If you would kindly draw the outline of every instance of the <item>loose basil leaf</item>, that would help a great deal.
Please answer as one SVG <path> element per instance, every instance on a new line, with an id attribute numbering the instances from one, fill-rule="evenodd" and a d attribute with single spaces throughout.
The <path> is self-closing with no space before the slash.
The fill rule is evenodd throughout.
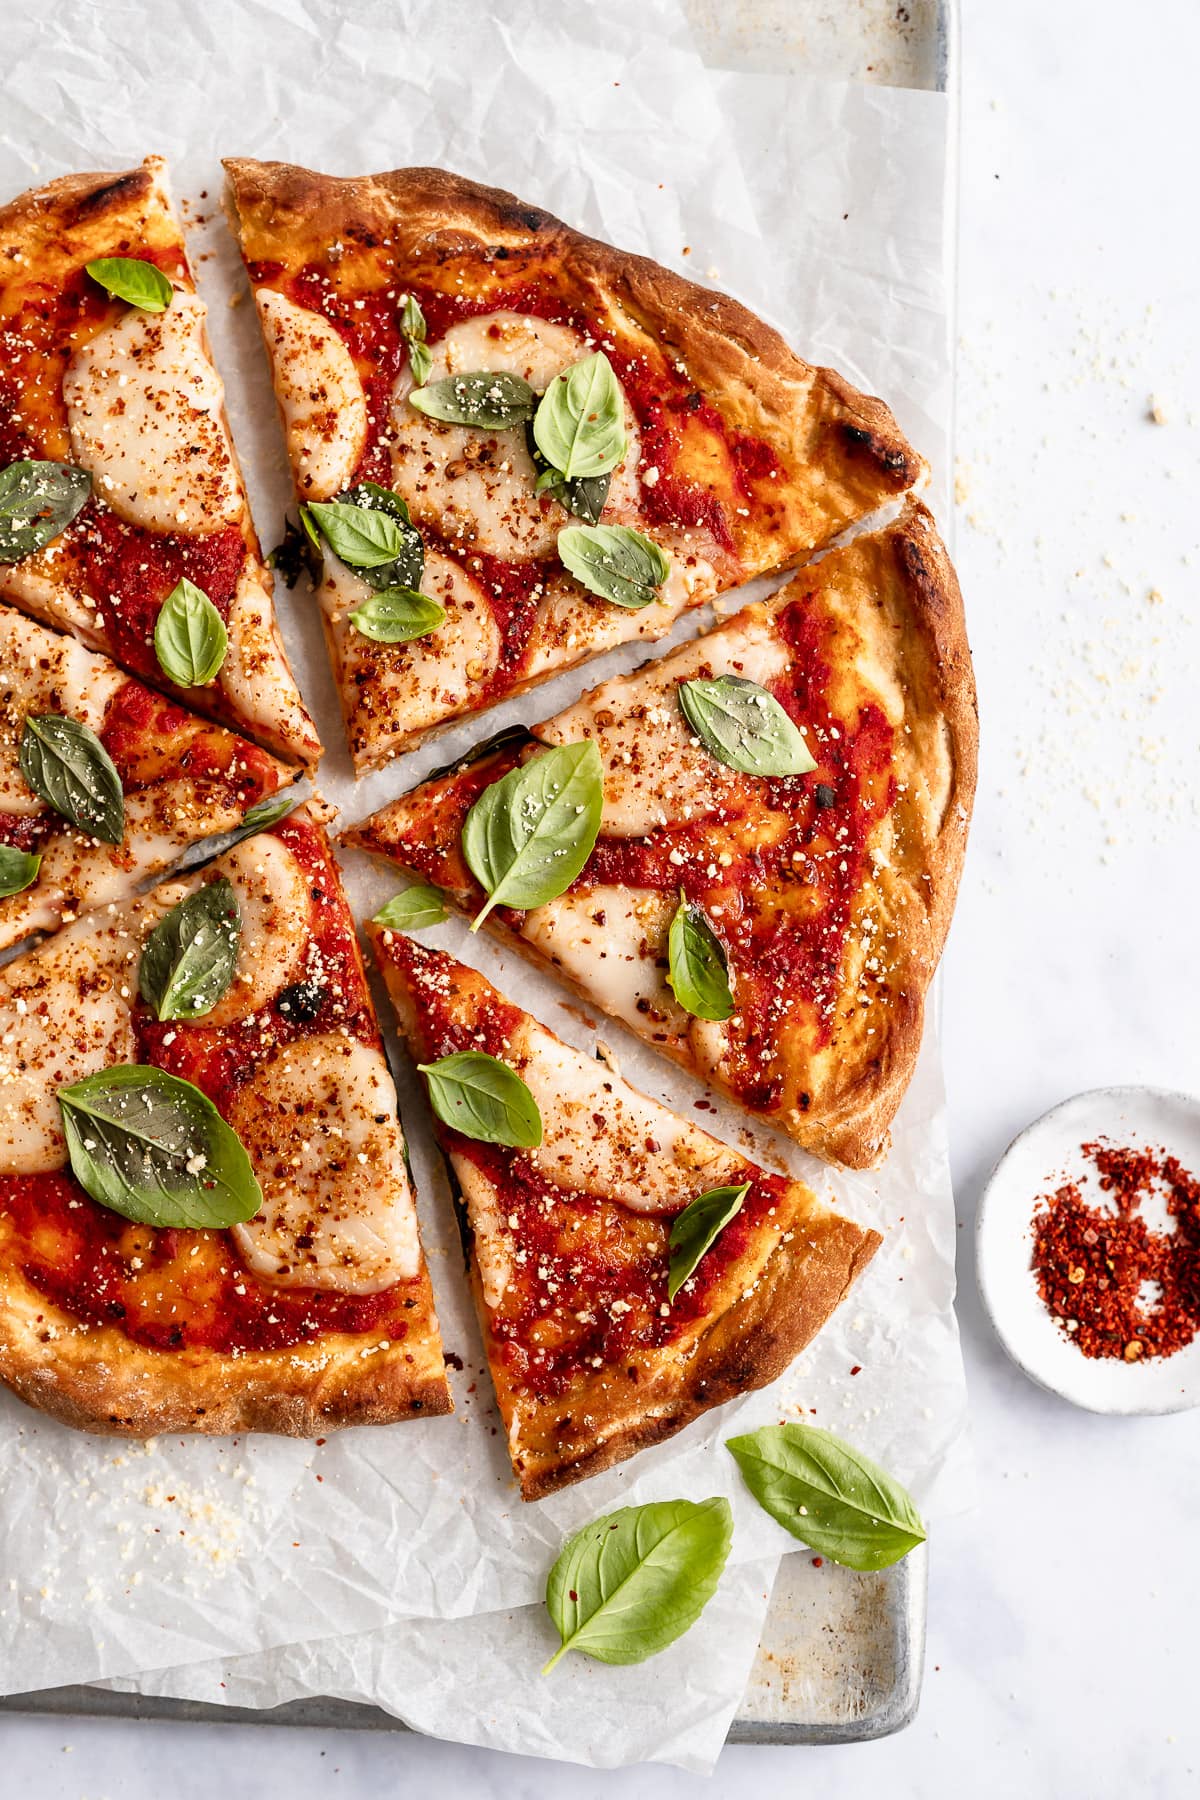
<path id="1" fill-rule="evenodd" d="M 732 1538 L 733 1515 L 727 1499 L 716 1497 L 703 1501 L 673 1500 L 621 1508 L 587 1525 L 568 1540 L 548 1575 L 546 1608 L 563 1641 L 542 1672 L 547 1674 L 565 1653 L 574 1649 L 608 1664 L 636 1664 L 664 1650 L 692 1626 L 715 1591 L 726 1562 Z"/>
<path id="2" fill-rule="evenodd" d="M 141 259 L 115 257 L 92 260 L 85 265 L 87 274 L 112 295 L 143 310 L 155 312 L 165 310 L 170 304 L 174 290 L 168 277 L 152 263 Z"/>
<path id="3" fill-rule="evenodd" d="M 420 412 L 439 421 L 491 430 L 511 428 L 532 418 L 536 402 L 534 390 L 520 377 L 501 371 L 476 371 L 447 377 L 428 386 L 416 388 L 409 393 L 409 402 Z"/>
<path id="4" fill-rule="evenodd" d="M 442 923 L 447 919 L 448 913 L 441 891 L 429 884 L 415 884 L 397 894 L 374 915 L 374 923 L 393 930 L 410 931 Z"/>
<path id="5" fill-rule="evenodd" d="M 469 868 L 490 898 L 470 927 L 476 931 L 496 904 L 525 909 L 541 905 L 563 893 L 583 869 L 598 837 L 603 803 L 602 767 L 597 746 L 590 740 L 549 749 L 516 767 L 485 789 L 467 814 L 462 830 L 462 846 Z"/>
<path id="6" fill-rule="evenodd" d="M 404 587 L 397 587 L 374 592 L 348 614 L 350 622 L 359 633 L 375 641 L 387 643 L 401 643 L 427 635 L 444 623 L 447 615 L 444 606 L 431 597 Z"/>
<path id="7" fill-rule="evenodd" d="M 432 363 L 432 356 L 426 345 L 427 326 L 423 311 L 415 297 L 410 294 L 405 296 L 401 311 L 401 330 L 408 351 L 410 371 L 415 385 L 422 386 L 427 379 Z"/>
<path id="8" fill-rule="evenodd" d="M 262 1205 L 262 1193 L 242 1143 L 208 1098 L 191 1083 L 151 1066 L 122 1065 L 98 1072 L 57 1091 L 72 1172 L 88 1194 L 100 1204 L 132 1220 L 160 1227 L 221 1228 L 253 1218 Z"/>
<path id="9" fill-rule="evenodd" d="M 765 776 L 802 775 L 818 767 L 799 729 L 776 698 L 753 681 L 727 674 L 712 679 L 696 679 L 679 684 L 679 704 L 690 726 L 717 759 L 737 772 Z"/>
<path id="10" fill-rule="evenodd" d="M 715 1188 L 699 1196 L 688 1204 L 673 1222 L 669 1240 L 670 1257 L 667 1299 L 673 1301 L 678 1291 L 695 1271 L 701 1260 L 720 1234 L 741 1209 L 751 1184 L 747 1182 L 740 1185 Z"/>
<path id="11" fill-rule="evenodd" d="M 89 727 L 75 719 L 54 714 L 38 715 L 27 715 L 19 751 L 19 766 L 25 779 L 36 794 L 81 831 L 101 841 L 119 845 L 124 837 L 124 797 L 120 777 L 107 751 Z"/>
<path id="12" fill-rule="evenodd" d="M 182 687 L 206 686 L 214 680 L 224 662 L 228 646 L 227 630 L 220 613 L 203 590 L 184 577 L 173 588 L 160 609 L 154 629 L 154 646 L 159 665 L 168 679 Z"/>
<path id="13" fill-rule="evenodd" d="M 927 1537 L 921 1519 L 905 1489 L 878 1465 L 831 1434 L 808 1424 L 770 1426 L 725 1441 L 755 1498 L 768 1513 L 796 1537 L 823 1556 L 857 1570 L 880 1570 L 898 1561 Z"/>
<path id="14" fill-rule="evenodd" d="M 419 532 L 412 526 L 407 505 L 400 497 L 373 483 L 358 483 L 333 502 L 313 503 L 300 508 L 301 520 L 310 535 L 317 528 L 337 556 L 377 590 L 400 587 L 418 590 L 424 571 L 424 546 Z"/>
<path id="15" fill-rule="evenodd" d="M 554 378 L 538 405 L 533 422 L 534 440 L 547 463 L 567 479 L 595 477 L 612 470 L 622 461 L 626 448 L 623 399 L 620 385 L 606 356 L 599 351 L 577 362 Z"/>
<path id="16" fill-rule="evenodd" d="M 628 609 L 640 609 L 658 598 L 658 591 L 670 572 L 670 561 L 660 547 L 642 533 L 624 526 L 581 525 L 560 530 L 557 541 L 560 560 L 584 587 L 601 598 Z"/>
<path id="17" fill-rule="evenodd" d="M 728 978 L 726 954 L 701 907 L 683 897 L 672 921 L 669 934 L 669 982 L 679 1002 L 692 1016 L 709 1021 L 724 1021 L 733 1013 L 733 1002 Z"/>
<path id="18" fill-rule="evenodd" d="M 419 1064 L 417 1069 L 427 1077 L 431 1105 L 438 1119 L 468 1137 L 483 1142 L 523 1148 L 537 1147 L 542 1141 L 542 1120 L 534 1097 L 521 1077 L 506 1064 L 484 1053 L 470 1051 L 451 1054 L 432 1064 Z"/>
<path id="19" fill-rule="evenodd" d="M 180 902 L 157 924 L 146 941 L 139 964 L 139 991 L 160 1021 L 198 1018 L 210 1013 L 230 987 L 235 971 L 241 934 L 241 918 L 237 897 L 228 879 L 221 877 Z"/>
<path id="20" fill-rule="evenodd" d="M 36 880 L 42 859 L 40 854 L 24 851 L 6 844 L 0 844 L 0 898 L 12 896 L 25 890 Z"/>
<path id="21" fill-rule="evenodd" d="M 14 563 L 39 550 L 59 536 L 85 506 L 91 494 L 91 477 L 86 470 L 54 461 L 24 459 L 13 462 L 0 471 L 0 563 Z"/>

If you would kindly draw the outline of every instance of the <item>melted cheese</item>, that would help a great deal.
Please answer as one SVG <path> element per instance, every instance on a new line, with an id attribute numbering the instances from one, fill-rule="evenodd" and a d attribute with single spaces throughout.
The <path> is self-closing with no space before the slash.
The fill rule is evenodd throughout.
<path id="1" fill-rule="evenodd" d="M 254 1274 L 286 1286 L 309 1286 L 356 1294 L 372 1293 L 418 1275 L 420 1259 L 416 1214 L 406 1171 L 394 1089 L 381 1050 L 331 1033 L 301 1040 L 274 1053 L 239 1092 L 229 1111 L 230 1121 L 250 1154 L 265 1194 L 262 1210 L 255 1219 L 232 1229 L 240 1251 Z"/>
<path id="2" fill-rule="evenodd" d="M 647 532 L 671 557 L 671 570 L 655 601 L 637 610 L 618 607 L 593 597 L 565 575 L 549 577 L 539 613 L 538 629 L 527 664 L 530 677 L 561 669 L 623 643 L 656 640 L 666 633 L 680 614 L 714 594 L 720 585 L 713 565 L 687 546 L 685 559 L 674 546 L 680 535 L 654 525 Z M 604 523 L 620 523 L 645 530 L 646 524 L 631 507 L 614 506 L 610 501 L 604 512 Z"/>
<path id="3" fill-rule="evenodd" d="M 688 1016 L 677 1003 L 656 960 L 665 953 L 671 917 L 677 905 L 677 897 L 651 890 L 599 885 L 590 891 L 564 895 L 523 915 L 520 934 L 584 991 L 603 992 L 605 1009 L 644 1036 L 648 1015 L 665 1021 L 661 1028 L 679 1035 L 686 1031 Z"/>
<path id="4" fill-rule="evenodd" d="M 218 870 L 230 880 L 238 897 L 242 929 L 237 965 L 231 987 L 205 1019 L 213 1026 L 230 1024 L 264 1007 L 285 987 L 300 978 L 303 970 L 309 905 L 308 884 L 304 870 L 288 848 L 275 837 L 261 835 L 236 845 L 219 861 Z M 200 877 L 174 890 L 176 898 L 203 885 Z"/>
<path id="5" fill-rule="evenodd" d="M 275 619 L 268 578 L 256 563 L 248 559 L 239 580 L 229 612 L 227 653 L 218 678 L 221 690 L 241 720 L 248 721 L 255 736 L 288 758 L 316 759 L 321 748 L 311 721 L 303 705 L 288 663 Z"/>
<path id="6" fill-rule="evenodd" d="M 260 322 L 272 364 L 274 386 L 283 421 L 297 494 L 302 500 L 327 500 L 350 484 L 366 443 L 368 417 L 366 396 L 349 348 L 337 330 L 318 314 L 298 306 L 274 290 L 263 288 L 255 294 Z"/>
<path id="7" fill-rule="evenodd" d="M 110 661 L 91 653 L 70 639 L 40 628 L 16 613 L 0 612 L 0 813 L 30 816 L 46 810 L 45 803 L 32 791 L 19 768 L 19 752 L 26 716 L 50 713 L 68 715 L 100 733 L 109 701 L 128 679 Z"/>
<path id="8" fill-rule="evenodd" d="M 73 457 L 92 474 L 97 493 L 125 520 L 152 531 L 203 532 L 240 521 L 244 509 L 234 454 L 222 413 L 223 385 L 206 351 L 203 303 L 196 297 L 176 290 L 170 305 L 160 314 L 132 308 L 79 349 L 68 366 L 63 383 Z"/>
<path id="9" fill-rule="evenodd" d="M 537 476 L 522 427 L 495 432 L 432 421 L 407 402 L 413 384 L 407 366 L 397 381 L 392 400 L 392 471 L 394 488 L 407 499 L 416 516 L 434 519 L 448 542 L 515 562 L 548 556 L 555 552 L 558 531 L 573 521 L 562 507 L 534 493 Z M 508 311 L 455 324 L 431 350 L 430 384 L 451 375 L 486 370 L 516 374 L 541 393 L 558 373 L 590 351 L 582 334 L 556 324 Z M 637 504 L 638 435 L 635 417 L 626 402 L 627 454 L 612 480 L 605 520 L 618 518 Z"/>

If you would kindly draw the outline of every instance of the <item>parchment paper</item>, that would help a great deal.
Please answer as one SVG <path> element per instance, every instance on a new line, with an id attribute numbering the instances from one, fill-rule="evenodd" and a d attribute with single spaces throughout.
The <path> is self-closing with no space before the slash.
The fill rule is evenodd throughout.
<path id="1" fill-rule="evenodd" d="M 551 9 L 523 0 L 502 6 L 247 0 L 236 6 L 114 0 L 102 9 L 73 6 L 7 20 L 0 184 L 7 193 L 73 168 L 123 168 L 153 149 L 167 153 L 194 226 L 190 238 L 260 529 L 268 546 L 278 533 L 289 490 L 262 351 L 233 245 L 216 211 L 221 153 L 278 155 L 342 174 L 427 161 L 509 186 L 585 228 L 728 288 L 779 325 L 795 344 L 888 398 L 942 480 L 948 369 L 941 275 L 945 102 L 938 96 L 704 70 L 670 0 L 607 0 L 602 8 Z M 793 1544 L 743 1493 L 721 1438 L 802 1411 L 879 1455 L 932 1511 L 962 1500 L 964 1391 L 953 1316 L 953 1225 L 936 1048 L 928 1041 L 882 1174 L 837 1178 L 722 1105 L 705 1119 L 717 1133 L 803 1173 L 855 1217 L 886 1229 L 886 1246 L 841 1314 L 786 1378 L 620 1469 L 534 1507 L 519 1502 L 503 1454 L 441 1171 L 408 1068 L 397 1066 L 446 1348 L 463 1358 L 454 1418 L 344 1434 L 325 1443 L 170 1440 L 146 1447 L 85 1439 L 0 1399 L 0 1688 L 13 1691 L 244 1655 L 278 1645 L 364 1633 L 416 1614 L 455 1620 L 476 1613 L 475 1655 L 515 1668 L 504 1612 L 537 1600 L 565 1531 L 611 1506 L 648 1498 L 728 1492 L 736 1508 L 735 1560 L 757 1567 Z M 604 675 L 641 660 L 631 646 L 354 786 L 311 600 L 299 589 L 279 605 L 296 672 L 328 747 L 319 787 L 349 817 L 359 817 L 510 718 L 543 718 Z M 573 1043 L 595 1041 L 560 989 L 452 924 L 430 938 L 466 956 Z M 636 1084 L 684 1108 L 701 1092 L 610 1025 L 602 1031 Z M 729 1633 L 713 1632 L 693 1696 L 712 1673 L 735 1703 L 749 1663 Z M 359 909 L 372 909 L 397 883 L 363 858 L 347 858 L 348 887 Z M 339 1693 L 379 1665 L 375 1648 L 349 1646 Z M 460 1689 L 452 1715 L 415 1720 L 449 1735 L 467 1735 Z M 601 1710 L 614 1756 L 622 1747 L 610 1694 Z M 285 1688 L 298 1652 L 269 1665 Z M 743 1591 L 741 1613 L 757 1636 L 757 1615 Z M 695 616 L 676 627 L 677 641 L 704 623 Z"/>

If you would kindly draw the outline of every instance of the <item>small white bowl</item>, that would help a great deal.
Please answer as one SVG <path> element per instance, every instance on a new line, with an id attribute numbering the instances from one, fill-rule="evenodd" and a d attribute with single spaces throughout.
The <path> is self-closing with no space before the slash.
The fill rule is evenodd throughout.
<path id="1" fill-rule="evenodd" d="M 1083 1356 L 1041 1299 L 1032 1267 L 1034 1203 L 1068 1181 L 1080 1181 L 1083 1198 L 1093 1205 L 1101 1199 L 1095 1167 L 1081 1152 L 1081 1145 L 1098 1139 L 1175 1155 L 1186 1170 L 1200 1175 L 1200 1101 L 1182 1093 L 1128 1086 L 1087 1091 L 1061 1103 L 1025 1129 L 1012 1143 L 995 1168 L 980 1200 L 976 1238 L 977 1279 L 984 1307 L 1010 1358 L 1035 1382 L 1080 1407 L 1096 1412 L 1131 1415 L 1177 1412 L 1200 1405 L 1200 1335 L 1176 1354 L 1133 1362 Z"/>

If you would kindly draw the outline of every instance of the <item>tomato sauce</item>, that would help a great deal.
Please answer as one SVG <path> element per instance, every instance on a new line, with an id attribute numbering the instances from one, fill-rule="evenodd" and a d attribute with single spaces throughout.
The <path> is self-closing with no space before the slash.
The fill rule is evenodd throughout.
<path id="1" fill-rule="evenodd" d="M 107 709 L 100 738 L 116 765 L 125 793 L 177 773 L 206 784 L 220 784 L 245 809 L 279 788 L 280 772 L 268 753 L 216 729 L 168 699 L 135 681 L 128 681 L 116 692 Z"/>
<path id="2" fill-rule="evenodd" d="M 183 576 L 203 590 L 226 621 L 246 559 L 246 545 L 239 525 L 201 536 L 153 533 L 125 522 L 94 496 L 72 528 L 81 559 L 86 586 L 95 603 L 114 657 L 139 674 L 161 681 L 162 673 L 153 645 L 153 631 L 162 603 Z"/>

